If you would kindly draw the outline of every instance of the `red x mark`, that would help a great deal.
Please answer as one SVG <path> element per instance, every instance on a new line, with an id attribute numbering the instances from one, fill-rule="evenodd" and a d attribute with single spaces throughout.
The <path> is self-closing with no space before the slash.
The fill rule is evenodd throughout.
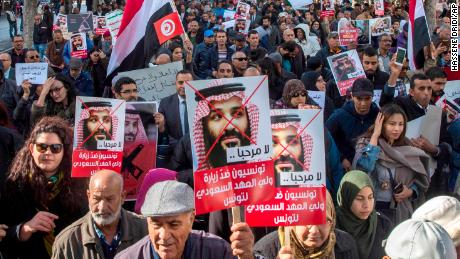
<path id="1" fill-rule="evenodd" d="M 104 122 L 99 120 L 98 122 L 99 124 L 91 133 L 91 134 L 78 145 L 77 149 L 81 149 L 82 145 L 88 141 L 95 133 L 100 127 L 101 125 L 109 135 L 110 138 L 112 138 L 111 134 L 110 133 L 109 134 L 110 130 L 104 127 L 103 123 Z M 112 116 L 117 110 L 124 102 L 123 100 L 117 107 L 115 107 L 109 115 Z M 78 97 L 78 99 L 80 102 L 85 108 L 85 109 L 89 109 L 86 104 L 82 101 L 80 97 Z"/>
<path id="2" fill-rule="evenodd" d="M 202 100 L 205 100 L 212 110 L 219 114 L 223 118 L 228 122 L 225 127 L 223 127 L 218 136 L 209 149 L 205 156 L 205 157 L 202 161 L 198 161 L 198 164 L 197 171 L 202 167 L 204 162 L 207 161 L 210 154 L 220 139 L 226 129 L 230 124 L 237 130 L 246 138 L 253 144 L 257 143 L 252 139 L 244 132 L 232 123 L 235 116 L 234 117 L 233 115 L 231 119 L 229 119 L 221 112 L 209 101 L 195 88 L 187 81 L 186 80 L 186 85 L 190 87 L 196 94 L 200 96 Z M 245 107 L 252 97 L 253 97 L 255 93 L 266 79 L 267 79 L 267 76 L 264 76 L 263 80 L 259 83 L 255 89 L 242 105 L 236 114 L 243 111 Z"/>
<path id="3" fill-rule="evenodd" d="M 302 167 L 305 171 L 309 171 L 307 169 L 301 161 L 299 161 L 297 157 L 288 150 L 287 149 L 293 142 L 297 141 L 297 139 L 301 136 L 303 132 L 316 118 L 321 112 L 323 110 L 319 110 L 313 117 L 301 130 L 296 136 L 296 137 L 289 142 L 286 146 L 283 146 L 279 141 L 278 144 L 284 149 L 278 154 L 277 154 L 274 160 L 276 161 L 281 155 L 284 151 L 287 151 L 295 160 L 298 164 L 302 166 Z"/>

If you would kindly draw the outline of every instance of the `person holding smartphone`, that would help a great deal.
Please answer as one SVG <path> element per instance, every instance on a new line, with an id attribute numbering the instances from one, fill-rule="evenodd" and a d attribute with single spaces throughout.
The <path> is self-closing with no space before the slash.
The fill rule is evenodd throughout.
<path id="1" fill-rule="evenodd" d="M 407 124 L 407 117 L 403 110 L 396 104 L 388 104 L 382 108 L 376 119 L 374 124 L 361 137 L 357 142 L 356 153 L 353 163 L 354 168 L 367 172 L 374 182 L 375 188 L 375 192 L 376 208 L 392 220 L 395 225 L 411 217 L 414 208 L 414 204 L 419 200 L 423 201 L 423 197 L 429 186 L 428 163 L 429 156 L 423 150 L 411 145 L 411 142 L 405 137 Z"/>

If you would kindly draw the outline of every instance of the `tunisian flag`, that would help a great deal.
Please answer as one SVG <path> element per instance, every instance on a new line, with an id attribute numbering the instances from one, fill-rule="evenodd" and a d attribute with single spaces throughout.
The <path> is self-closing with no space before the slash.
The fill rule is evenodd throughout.
<path id="1" fill-rule="evenodd" d="M 430 35 L 425 16 L 424 6 L 422 0 L 409 0 L 409 18 L 408 43 L 407 47 L 408 55 L 408 59 L 411 70 L 421 69 L 425 60 L 424 55 L 423 48 L 431 43 Z"/>
<path id="2" fill-rule="evenodd" d="M 117 40 L 112 52 L 108 68 L 108 79 L 111 79 L 117 73 L 136 69 L 145 68 L 151 58 L 157 51 L 162 43 L 166 40 L 183 33 L 183 29 L 181 23 L 176 23 L 174 18 L 179 16 L 174 12 L 172 6 L 172 0 L 131 0 L 127 2 L 119 31 Z"/>

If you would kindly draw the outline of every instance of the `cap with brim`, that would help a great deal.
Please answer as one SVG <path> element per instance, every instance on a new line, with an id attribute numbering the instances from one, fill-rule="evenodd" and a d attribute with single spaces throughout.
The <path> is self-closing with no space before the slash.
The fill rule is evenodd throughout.
<path id="1" fill-rule="evenodd" d="M 214 32 L 211 30 L 206 30 L 204 33 L 204 37 L 213 37 L 214 36 Z"/>
<path id="2" fill-rule="evenodd" d="M 356 80 L 353 83 L 351 90 L 351 92 L 354 97 L 369 96 L 373 96 L 374 94 L 373 92 L 374 88 L 372 82 L 366 78 L 360 78 Z"/>
<path id="3" fill-rule="evenodd" d="M 83 64 L 81 59 L 73 57 L 73 58 L 70 59 L 69 64 L 69 68 L 72 69 L 77 69 L 81 68 Z"/>
<path id="4" fill-rule="evenodd" d="M 197 93 L 195 95 L 195 100 L 198 101 L 203 100 L 202 95 L 205 99 L 206 98 L 210 96 L 218 95 L 228 93 L 240 91 L 245 91 L 245 88 L 242 83 L 232 83 L 230 84 L 225 84 L 213 87 L 206 88 L 201 90 Z"/>
<path id="5" fill-rule="evenodd" d="M 280 53 L 278 52 L 274 52 L 268 55 L 268 56 L 273 62 L 278 63 L 282 63 L 282 57 Z"/>
<path id="6" fill-rule="evenodd" d="M 186 184 L 177 181 L 169 180 L 167 181 L 158 182 L 148 189 L 144 202 L 141 208 L 141 215 L 148 217 L 159 217 L 179 215 L 180 214 L 193 211 L 195 209 L 194 198 L 194 193 L 191 187 Z"/>
<path id="7" fill-rule="evenodd" d="M 294 122 L 300 122 L 301 120 L 301 119 L 298 115 L 294 114 L 287 114 L 283 115 L 280 115 L 270 116 L 271 120 L 271 124 L 279 123 Z"/>
<path id="8" fill-rule="evenodd" d="M 237 34 L 236 34 L 234 39 L 237 41 L 245 41 L 245 38 L 243 34 L 239 33 Z"/>

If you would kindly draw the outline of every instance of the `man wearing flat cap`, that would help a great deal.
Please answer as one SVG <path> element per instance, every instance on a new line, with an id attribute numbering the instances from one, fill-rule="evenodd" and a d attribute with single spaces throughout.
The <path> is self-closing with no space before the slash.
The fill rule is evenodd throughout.
<path id="1" fill-rule="evenodd" d="M 192 188 L 186 184 L 175 181 L 163 181 L 152 186 L 147 192 L 144 204 L 142 205 L 141 212 L 143 216 L 147 217 L 148 229 L 149 235 L 140 240 L 130 247 L 118 254 L 115 258 L 121 259 L 130 258 L 147 258 L 176 259 L 185 258 L 189 259 L 200 258 L 198 259 L 216 258 L 220 259 L 233 258 L 237 256 L 241 259 L 251 258 L 255 258 L 252 251 L 254 242 L 253 236 L 249 226 L 245 223 L 240 223 L 233 225 L 232 230 L 233 233 L 230 238 L 231 245 L 221 238 L 202 231 L 191 230 L 195 216 L 194 194 Z"/>
<path id="2" fill-rule="evenodd" d="M 226 154 L 228 148 L 246 146 L 250 145 L 250 138 L 256 142 L 257 136 L 259 116 L 259 111 L 257 106 L 249 101 L 244 107 L 242 104 L 246 102 L 245 91 L 245 87 L 240 83 L 232 83 L 215 86 L 203 89 L 196 93 L 197 107 L 194 116 L 193 125 L 193 137 L 195 142 L 196 152 L 198 163 L 202 163 L 207 160 L 200 169 L 207 169 L 219 167 L 227 165 Z M 218 141 L 210 153 L 209 151 L 216 140 Z M 232 123 L 228 124 L 231 119 Z M 205 156 L 209 153 L 208 157 Z"/>

